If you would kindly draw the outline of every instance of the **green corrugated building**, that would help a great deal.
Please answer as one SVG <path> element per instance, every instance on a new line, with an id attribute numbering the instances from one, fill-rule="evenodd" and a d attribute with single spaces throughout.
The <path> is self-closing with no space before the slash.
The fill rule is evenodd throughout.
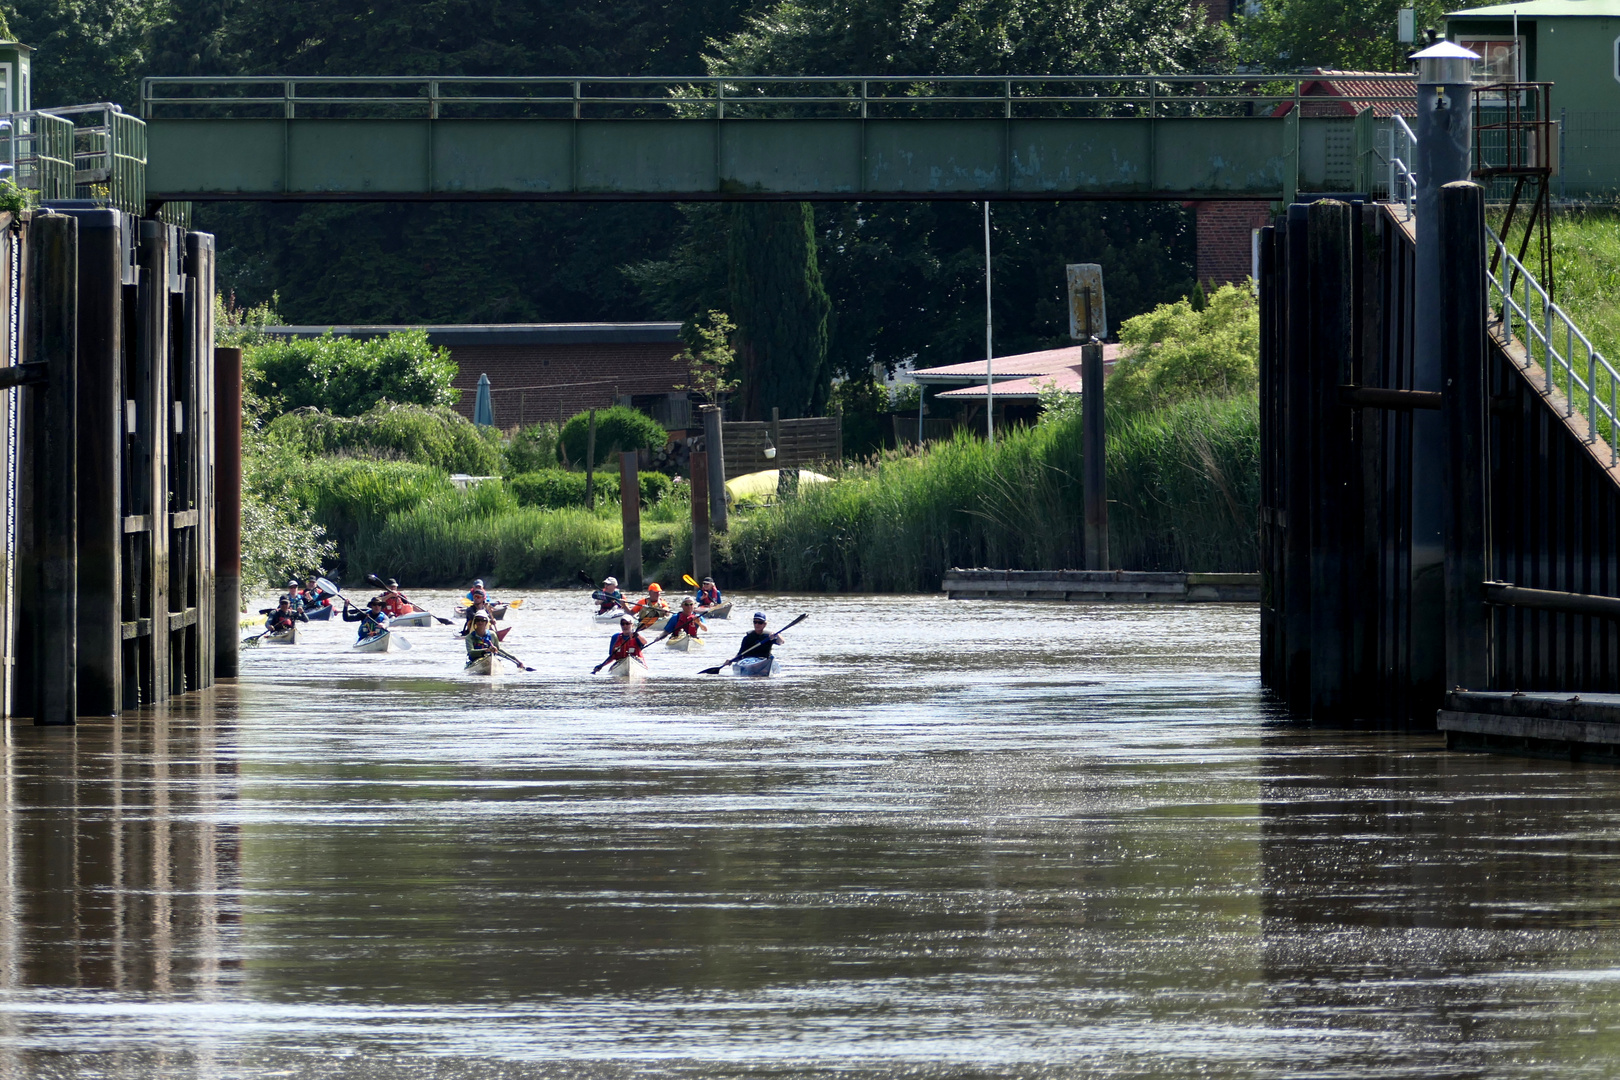
<path id="1" fill-rule="evenodd" d="M 1562 137 L 1555 162 L 1560 170 L 1552 185 L 1553 194 L 1577 198 L 1620 194 L 1620 0 L 1530 0 L 1524 3 L 1496 5 L 1455 11 L 1447 14 L 1446 36 L 1482 55 L 1484 72 L 1507 81 L 1552 82 L 1551 118 L 1562 120 Z"/>

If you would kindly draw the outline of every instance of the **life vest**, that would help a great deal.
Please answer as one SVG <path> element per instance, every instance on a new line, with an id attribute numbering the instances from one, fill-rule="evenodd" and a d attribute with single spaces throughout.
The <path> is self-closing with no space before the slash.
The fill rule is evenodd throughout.
<path id="1" fill-rule="evenodd" d="M 383 595 L 383 607 L 390 616 L 410 615 L 412 608 L 398 593 L 388 592 Z"/>
<path id="2" fill-rule="evenodd" d="M 699 589 L 695 597 L 696 603 L 702 606 L 713 606 L 721 603 L 721 594 L 717 587 L 712 589 Z"/>
<path id="3" fill-rule="evenodd" d="M 676 616 L 676 621 L 672 633 L 677 634 L 686 634 L 693 637 L 698 636 L 698 632 L 704 628 L 699 614 L 695 613 L 689 615 L 682 613 Z"/>
<path id="4" fill-rule="evenodd" d="M 614 660 L 621 660 L 633 655 L 639 657 L 643 654 L 640 640 L 636 633 L 627 634 L 620 632 L 613 636 L 610 646 L 610 658 Z"/>
<path id="5" fill-rule="evenodd" d="M 468 652 L 487 652 L 499 649 L 499 639 L 494 632 L 486 630 L 481 636 L 475 631 L 469 631 L 465 639 Z"/>
<path id="6" fill-rule="evenodd" d="M 599 590 L 592 595 L 600 604 L 598 614 L 604 614 L 615 609 L 624 598 L 623 592 L 609 593 Z"/>
<path id="7" fill-rule="evenodd" d="M 296 621 L 290 612 L 282 612 L 278 610 L 270 613 L 266 623 L 267 628 L 272 632 L 280 632 L 289 629 Z"/>

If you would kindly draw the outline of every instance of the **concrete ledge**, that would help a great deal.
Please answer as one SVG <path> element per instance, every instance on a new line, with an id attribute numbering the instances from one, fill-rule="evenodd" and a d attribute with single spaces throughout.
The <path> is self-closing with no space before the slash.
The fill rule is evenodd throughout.
<path id="1" fill-rule="evenodd" d="M 1544 692 L 1526 693 L 1456 691 L 1447 695 L 1445 706 L 1437 715 L 1437 727 L 1447 735 L 1448 748 L 1566 759 L 1574 761 L 1620 762 L 1620 695 L 1605 694 L 1583 695 Z"/>
<path id="2" fill-rule="evenodd" d="M 1069 602 L 1158 603 L 1221 602 L 1255 603 L 1261 595 L 1259 574 L 1193 574 L 1169 572 L 1097 571 L 1028 571 L 952 568 L 945 576 L 941 587 L 950 599 L 1007 599 Z"/>

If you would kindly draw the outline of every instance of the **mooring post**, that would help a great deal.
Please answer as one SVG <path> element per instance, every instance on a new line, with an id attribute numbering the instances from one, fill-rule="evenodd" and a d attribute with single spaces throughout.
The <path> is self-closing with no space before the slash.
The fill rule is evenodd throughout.
<path id="1" fill-rule="evenodd" d="M 1346 587 L 1351 561 L 1344 545 L 1345 517 L 1359 493 L 1347 482 L 1354 450 L 1349 411 L 1338 402 L 1338 386 L 1352 382 L 1354 318 L 1351 220 L 1352 208 L 1345 202 L 1322 200 L 1308 207 L 1308 240 L 1311 319 L 1308 328 L 1308 423 L 1313 434 L 1303 466 L 1308 471 L 1311 497 L 1301 513 L 1310 517 L 1310 669 L 1309 714 L 1314 720 L 1348 720 L 1349 687 L 1347 669 L 1353 622 Z"/>
<path id="2" fill-rule="evenodd" d="M 1444 393 L 1442 343 L 1445 332 L 1441 313 L 1448 266 L 1454 254 L 1446 248 L 1440 226 L 1440 191 L 1447 183 L 1468 180 L 1471 148 L 1471 69 L 1478 56 L 1448 41 L 1414 54 L 1418 61 L 1416 135 L 1417 180 L 1412 390 Z M 1412 417 L 1411 549 L 1410 553 L 1411 719 L 1431 718 L 1441 703 L 1446 675 L 1445 552 L 1447 451 L 1444 419 L 1440 412 L 1420 411 Z"/>
<path id="3" fill-rule="evenodd" d="M 1284 585 L 1282 622 L 1284 695 L 1289 710 L 1296 715 L 1310 714 L 1311 641 L 1311 473 L 1308 465 L 1314 435 L 1310 409 L 1310 327 L 1308 205 L 1295 203 L 1288 207 L 1283 242 L 1284 263 L 1282 276 L 1286 309 L 1282 314 L 1282 369 L 1277 390 L 1280 395 L 1279 431 L 1282 436 L 1282 449 L 1278 462 L 1282 498 L 1279 513 Z"/>
<path id="4" fill-rule="evenodd" d="M 123 523 L 120 494 L 124 437 L 122 380 L 124 328 L 122 270 L 122 241 L 127 219 L 117 210 L 85 209 L 69 213 L 78 221 L 77 407 L 78 621 L 76 641 L 79 715 L 116 716 L 122 705 L 122 561 Z"/>
<path id="5" fill-rule="evenodd" d="M 711 526 L 714 531 L 723 533 L 728 530 L 728 519 L 727 515 L 721 409 L 715 405 L 707 405 L 700 408 L 703 422 L 706 454 L 708 459 L 709 502 Z"/>
<path id="6" fill-rule="evenodd" d="M 1278 303 L 1275 267 L 1276 227 L 1268 226 L 1261 230 L 1258 280 L 1260 334 L 1258 372 L 1261 435 L 1259 533 L 1261 584 L 1260 617 L 1260 667 L 1262 684 L 1275 689 L 1277 682 L 1278 629 L 1277 606 L 1281 586 L 1276 559 L 1277 544 L 1274 520 L 1277 501 L 1275 464 L 1278 445 L 1275 424 L 1276 398 L 1276 366 L 1278 361 L 1277 316 Z"/>
<path id="7" fill-rule="evenodd" d="M 31 709 L 35 725 L 72 725 L 77 719 L 77 587 L 78 565 L 77 520 L 77 241 L 77 221 L 70 217 L 54 214 L 36 216 L 32 224 L 29 329 L 30 360 L 46 364 L 47 382 L 29 389 L 33 493 L 33 601 L 27 628 L 18 630 L 31 635 Z"/>
<path id="8" fill-rule="evenodd" d="M 1446 689 L 1490 690 L 1489 614 L 1484 589 L 1489 564 L 1486 404 L 1484 188 L 1467 181 L 1443 185 L 1438 202 L 1440 243 L 1445 251 L 1439 313 L 1443 393 L 1441 413 L 1446 441 L 1445 597 Z"/>
<path id="9" fill-rule="evenodd" d="M 223 346 L 215 350 L 216 408 L 215 448 L 215 545 L 216 577 L 215 678 L 236 678 L 239 672 L 239 636 L 238 617 L 241 607 L 241 521 L 242 349 Z"/>
<path id="10" fill-rule="evenodd" d="M 689 468 L 692 523 L 692 540 L 693 574 L 699 581 L 712 574 L 711 545 L 708 493 L 708 454 L 702 451 L 693 451 L 690 456 Z"/>
<path id="11" fill-rule="evenodd" d="M 1087 570 L 1111 570 L 1108 535 L 1106 477 L 1106 448 L 1103 346 L 1095 341 L 1082 346 L 1082 391 L 1084 522 L 1084 555 Z"/>
<path id="12" fill-rule="evenodd" d="M 589 409 L 586 449 L 586 480 L 585 501 L 587 509 L 594 509 L 594 477 L 596 426 L 596 409 Z"/>
<path id="13" fill-rule="evenodd" d="M 634 450 L 620 453 L 620 494 L 624 555 L 624 584 L 631 588 L 640 588 L 643 571 L 640 524 L 638 455 Z"/>

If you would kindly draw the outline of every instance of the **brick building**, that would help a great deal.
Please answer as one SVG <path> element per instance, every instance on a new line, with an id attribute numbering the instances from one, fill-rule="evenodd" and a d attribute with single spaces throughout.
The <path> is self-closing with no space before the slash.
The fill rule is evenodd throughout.
<path id="1" fill-rule="evenodd" d="M 643 409 L 672 429 L 688 427 L 690 414 L 687 394 L 674 388 L 687 380 L 687 370 L 677 358 L 684 346 L 677 335 L 681 324 L 674 322 L 448 325 L 426 327 L 431 345 L 447 347 L 459 370 L 454 384 L 462 393 L 456 409 L 471 419 L 479 374 L 489 375 L 496 423 L 501 428 L 568 417 L 584 409 L 622 403 Z M 312 338 L 330 330 L 337 335 L 368 338 L 420 327 L 370 325 L 362 326 L 288 326 L 267 328 L 270 334 Z"/>
<path id="2" fill-rule="evenodd" d="M 1269 223 L 1272 211 L 1270 203 L 1254 201 L 1204 201 L 1187 204 L 1194 209 L 1197 244 L 1196 279 L 1207 288 L 1230 282 L 1241 282 L 1252 273 L 1252 231 Z M 1316 76 L 1301 85 L 1300 94 L 1310 99 L 1301 105 L 1304 116 L 1355 116 L 1365 109 L 1372 109 L 1375 116 L 1415 115 L 1416 81 L 1397 83 L 1372 81 L 1368 76 L 1390 74 L 1319 69 L 1309 74 Z M 1273 115 L 1285 115 L 1294 108 L 1292 101 L 1278 106 Z"/>

